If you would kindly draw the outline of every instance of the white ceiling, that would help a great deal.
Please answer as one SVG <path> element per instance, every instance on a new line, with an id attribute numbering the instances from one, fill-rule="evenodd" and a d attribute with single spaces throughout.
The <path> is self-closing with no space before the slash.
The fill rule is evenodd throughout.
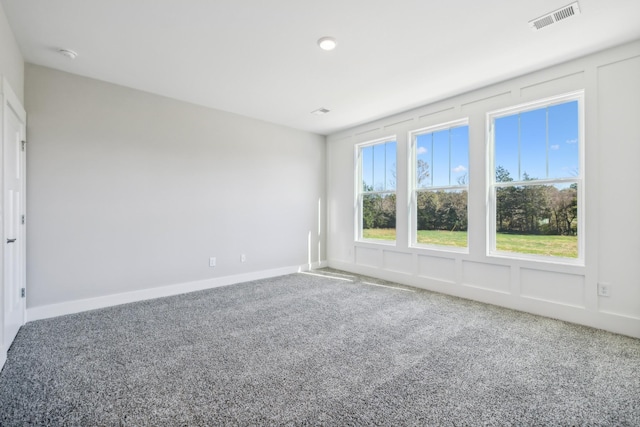
<path id="1" fill-rule="evenodd" d="M 330 133 L 606 48 L 640 38 L 640 0 L 578 0 L 582 13 L 535 32 L 529 28 L 528 21 L 569 4 L 570 0 L 151 0 L 0 0 L 22 51 L 25 61 L 287 126 L 323 134 Z M 332 52 L 321 51 L 315 43 L 322 36 L 335 36 L 339 46 Z M 76 50 L 80 56 L 72 61 L 56 53 L 61 48 Z M 322 106 L 332 111 L 323 116 L 309 114 Z"/>

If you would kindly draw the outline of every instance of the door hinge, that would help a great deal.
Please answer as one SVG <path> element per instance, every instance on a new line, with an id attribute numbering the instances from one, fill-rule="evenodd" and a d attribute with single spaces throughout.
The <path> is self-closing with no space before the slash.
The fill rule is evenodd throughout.
<path id="1" fill-rule="evenodd" d="M 26 294 L 26 290 L 25 288 L 21 288 L 21 297 L 24 298 L 25 298 Z"/>
<path id="2" fill-rule="evenodd" d="M 26 140 L 22 140 L 21 143 L 22 143 L 21 146 L 22 151 L 25 151 L 27 141 Z"/>
<path id="3" fill-rule="evenodd" d="M 24 225 L 25 223 L 25 215 L 21 215 L 21 224 Z"/>

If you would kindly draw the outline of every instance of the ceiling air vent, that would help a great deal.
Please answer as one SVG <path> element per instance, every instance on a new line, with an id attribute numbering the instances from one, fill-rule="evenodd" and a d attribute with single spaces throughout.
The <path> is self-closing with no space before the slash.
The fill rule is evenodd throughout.
<path id="1" fill-rule="evenodd" d="M 571 4 L 533 20 L 529 22 L 529 26 L 534 30 L 538 30 L 545 27 L 555 23 L 561 20 L 580 14 L 580 10 L 578 2 L 575 2 Z"/>

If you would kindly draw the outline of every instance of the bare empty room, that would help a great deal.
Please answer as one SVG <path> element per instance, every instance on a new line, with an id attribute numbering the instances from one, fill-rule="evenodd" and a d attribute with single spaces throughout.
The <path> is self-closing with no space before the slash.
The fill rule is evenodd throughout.
<path id="1" fill-rule="evenodd" d="M 0 311 L 0 425 L 95 426 L 228 425 L 640 425 L 640 203 L 635 172 L 640 154 L 640 2 L 632 0 L 449 1 L 204 1 L 0 0 L 0 47 L 2 164 L 2 285 Z"/>

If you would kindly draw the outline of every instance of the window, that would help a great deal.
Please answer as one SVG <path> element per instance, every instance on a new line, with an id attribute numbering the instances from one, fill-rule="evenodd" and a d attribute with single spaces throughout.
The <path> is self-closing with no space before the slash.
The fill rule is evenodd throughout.
<path id="1" fill-rule="evenodd" d="M 358 145 L 357 149 L 358 169 L 359 173 L 357 197 L 358 203 L 358 240 L 386 241 L 391 242 L 396 241 L 396 142 L 394 137 Z"/>
<path id="2" fill-rule="evenodd" d="M 412 132 L 409 137 L 412 142 L 412 174 L 410 181 L 412 188 L 412 205 L 411 209 L 412 225 L 412 242 L 414 246 L 431 245 L 466 248 L 468 220 L 467 209 L 468 195 L 469 141 L 468 123 L 464 120 Z"/>
<path id="3" fill-rule="evenodd" d="M 582 143 L 582 93 L 574 93 L 522 107 L 517 107 L 489 114 L 490 143 L 492 167 L 490 188 L 491 202 L 489 252 L 496 254 L 516 254 L 534 258 L 539 256 L 573 259 L 581 259 L 580 239 L 583 220 L 581 205 L 583 186 L 581 159 Z"/>

